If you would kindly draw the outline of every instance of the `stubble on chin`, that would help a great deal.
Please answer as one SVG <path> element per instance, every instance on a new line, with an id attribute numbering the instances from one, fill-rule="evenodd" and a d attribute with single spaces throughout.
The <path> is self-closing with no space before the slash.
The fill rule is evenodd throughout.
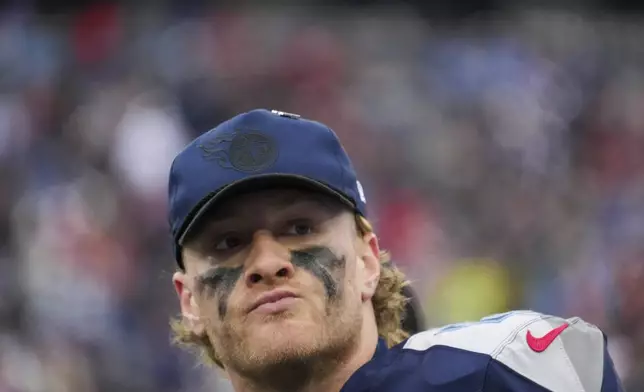
<path id="1" fill-rule="evenodd" d="M 285 317 L 288 315 L 275 315 L 263 320 L 264 324 L 256 325 L 248 320 L 244 327 L 235 329 L 230 323 L 224 323 L 218 333 L 210 335 L 211 339 L 216 336 L 221 337 L 213 342 L 228 370 L 233 371 L 248 380 L 253 380 L 260 385 L 264 383 L 274 384 L 276 389 L 287 391 L 318 377 L 333 371 L 342 360 L 357 346 L 362 322 L 361 312 L 345 312 L 339 302 L 321 312 L 318 318 L 299 321 L 294 317 Z M 284 384 L 288 379 L 290 384 Z"/>

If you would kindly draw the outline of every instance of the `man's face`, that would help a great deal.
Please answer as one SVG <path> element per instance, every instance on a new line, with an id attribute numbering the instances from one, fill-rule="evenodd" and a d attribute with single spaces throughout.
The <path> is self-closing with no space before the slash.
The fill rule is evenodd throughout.
<path id="1" fill-rule="evenodd" d="M 362 328 L 363 309 L 375 290 L 379 271 L 377 243 L 373 235 L 358 235 L 353 213 L 334 199 L 315 193 L 286 189 L 249 193 L 219 204 L 184 249 L 186 272 L 175 275 L 175 285 L 180 295 L 183 312 L 196 319 L 195 328 L 202 328 L 208 335 L 220 358 L 227 368 L 251 374 L 273 365 L 322 356 L 336 358 L 354 346 Z"/>

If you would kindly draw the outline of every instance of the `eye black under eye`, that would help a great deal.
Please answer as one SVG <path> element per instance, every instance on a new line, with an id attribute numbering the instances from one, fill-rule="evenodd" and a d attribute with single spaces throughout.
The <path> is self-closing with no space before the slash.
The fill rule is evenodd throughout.
<path id="1" fill-rule="evenodd" d="M 212 269 L 208 271 L 197 277 L 197 282 L 201 288 L 210 287 L 216 287 L 221 280 L 222 276 L 221 272 L 215 269 Z"/>

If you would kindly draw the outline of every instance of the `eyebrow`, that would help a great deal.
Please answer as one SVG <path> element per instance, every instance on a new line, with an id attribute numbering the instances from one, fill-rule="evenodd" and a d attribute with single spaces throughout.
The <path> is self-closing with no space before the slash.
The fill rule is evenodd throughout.
<path id="1" fill-rule="evenodd" d="M 270 207 L 275 211 L 280 212 L 287 210 L 309 206 L 312 207 L 320 207 L 329 213 L 338 213 L 344 206 L 322 195 L 315 195 L 304 198 L 300 195 L 291 195 L 279 198 L 276 196 L 277 201 Z M 240 206 L 232 209 L 219 209 L 211 214 L 204 216 L 203 226 L 202 230 L 207 229 L 213 225 L 222 222 L 233 220 L 240 215 Z"/>

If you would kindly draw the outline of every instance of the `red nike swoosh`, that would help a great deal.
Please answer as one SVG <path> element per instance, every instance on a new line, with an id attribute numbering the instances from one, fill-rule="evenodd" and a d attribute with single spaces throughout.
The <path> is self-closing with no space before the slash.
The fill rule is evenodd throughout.
<path id="1" fill-rule="evenodd" d="M 542 337 L 538 338 L 534 337 L 528 329 L 526 337 L 527 343 L 530 348 L 534 351 L 539 353 L 545 351 L 555 339 L 558 336 L 570 325 L 568 323 L 564 323 L 564 324 L 550 331 Z"/>

